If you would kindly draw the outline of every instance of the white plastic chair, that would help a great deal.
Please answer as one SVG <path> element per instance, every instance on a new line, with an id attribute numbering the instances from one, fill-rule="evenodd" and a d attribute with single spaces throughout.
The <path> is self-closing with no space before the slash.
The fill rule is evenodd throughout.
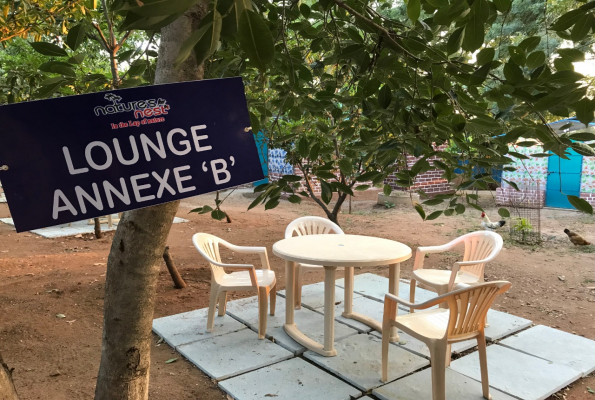
<path id="1" fill-rule="evenodd" d="M 503 246 L 503 240 L 499 234 L 488 231 L 479 231 L 466 234 L 442 246 L 419 247 L 417 250 L 410 285 L 410 302 L 415 304 L 415 292 L 417 281 L 421 282 L 435 291 L 440 295 L 447 293 L 457 284 L 475 284 L 484 282 L 484 270 L 485 264 L 493 260 L 499 253 Z M 451 270 L 424 269 L 423 265 L 426 254 L 443 252 L 451 250 L 461 243 L 465 246 L 463 261 L 455 262 Z"/>
<path id="2" fill-rule="evenodd" d="M 285 236 L 286 239 L 296 236 L 314 235 L 321 234 L 344 234 L 343 230 L 336 224 L 329 220 L 321 217 L 311 216 L 297 218 L 286 227 Z M 302 280 L 303 274 L 309 271 L 324 271 L 324 266 L 296 263 L 295 270 L 295 282 L 294 289 L 295 309 L 301 309 Z"/>
<path id="3" fill-rule="evenodd" d="M 483 395 L 486 399 L 490 399 L 485 335 L 484 331 L 486 315 L 497 296 L 507 291 L 511 286 L 511 282 L 501 281 L 496 281 L 470 286 L 463 284 L 464 288 L 451 292 L 417 305 L 408 302 L 390 294 L 385 295 L 382 335 L 382 369 L 381 378 L 384 383 L 388 380 L 388 359 L 390 335 L 390 330 L 394 326 L 426 344 L 431 352 L 432 400 L 445 400 L 445 367 L 450 365 L 451 351 L 451 344 L 476 338 L 478 347 Z M 440 308 L 397 316 L 397 304 L 421 310 L 430 308 L 435 305 L 446 303 L 447 308 Z"/>
<path id="4" fill-rule="evenodd" d="M 219 316 L 224 316 L 226 311 L 227 291 L 256 291 L 258 296 L 259 314 L 259 339 L 264 339 L 266 334 L 268 302 L 267 297 L 270 293 L 271 315 L 275 315 L 276 295 L 276 279 L 274 271 L 270 270 L 266 247 L 253 247 L 235 246 L 222 239 L 208 233 L 198 233 L 192 236 L 192 242 L 200 254 L 209 262 L 212 272 L 211 287 L 207 325 L 208 332 L 213 332 L 215 309 L 219 302 Z M 262 269 L 256 269 L 252 264 L 222 264 L 218 245 L 222 245 L 236 253 L 245 253 L 260 254 Z M 236 271 L 231 273 L 226 273 L 224 268 Z"/>

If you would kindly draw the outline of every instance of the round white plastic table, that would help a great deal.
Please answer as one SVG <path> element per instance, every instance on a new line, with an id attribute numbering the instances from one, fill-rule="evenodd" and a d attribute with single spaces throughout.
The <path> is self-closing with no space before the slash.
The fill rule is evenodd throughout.
<path id="1" fill-rule="evenodd" d="M 335 271 L 337 267 L 345 267 L 345 299 L 343 316 L 357 320 L 368 325 L 381 332 L 381 323 L 367 316 L 353 312 L 352 308 L 353 300 L 353 285 L 354 267 L 389 265 L 389 284 L 388 293 L 398 295 L 400 268 L 400 263 L 410 258 L 412 253 L 411 248 L 401 243 L 386 239 L 355 235 L 343 235 L 325 234 L 292 237 L 276 242 L 273 246 L 273 253 L 277 256 L 286 260 L 286 321 L 284 328 L 288 335 L 307 348 L 324 356 L 334 356 L 338 353 L 334 347 L 335 289 Z M 294 279 L 295 263 L 322 265 L 325 269 L 324 346 L 300 332 L 294 320 Z M 391 339 L 398 339 L 396 328 L 393 334 L 391 330 Z"/>

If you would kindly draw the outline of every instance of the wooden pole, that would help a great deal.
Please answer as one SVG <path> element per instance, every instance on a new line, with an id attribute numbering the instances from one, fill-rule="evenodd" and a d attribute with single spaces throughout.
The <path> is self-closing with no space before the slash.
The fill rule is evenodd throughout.
<path id="1" fill-rule="evenodd" d="M 169 246 L 166 246 L 163 254 L 163 258 L 174 283 L 174 287 L 177 289 L 184 289 L 187 285 L 179 273 L 169 252 Z"/>
<path id="2" fill-rule="evenodd" d="M 98 239 L 102 238 L 102 234 L 101 227 L 100 218 L 94 218 L 94 230 L 96 239 Z"/>

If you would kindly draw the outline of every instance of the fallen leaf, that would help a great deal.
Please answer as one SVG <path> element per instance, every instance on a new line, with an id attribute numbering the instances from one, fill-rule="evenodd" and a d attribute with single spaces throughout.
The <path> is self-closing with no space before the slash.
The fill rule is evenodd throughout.
<path id="1" fill-rule="evenodd" d="M 593 388 L 587 387 L 587 391 L 592 394 L 595 394 L 595 390 L 591 389 Z"/>
<path id="2" fill-rule="evenodd" d="M 278 397 L 278 395 L 274 394 L 267 394 L 263 397 Z"/>
<path id="3" fill-rule="evenodd" d="M 81 238 L 84 236 L 82 234 L 79 234 L 75 235 L 75 238 Z"/>
<path id="4" fill-rule="evenodd" d="M 65 321 L 70 324 L 71 324 L 77 320 L 72 320 L 70 321 Z"/>
<path id="5" fill-rule="evenodd" d="M 54 377 L 62 375 L 61 374 L 61 373 L 58 369 L 57 371 L 49 375 L 50 377 Z"/>
<path id="6" fill-rule="evenodd" d="M 408 343 L 407 341 L 401 341 L 397 343 L 400 345 L 404 345 Z"/>
<path id="7" fill-rule="evenodd" d="M 176 361 L 177 361 L 178 358 L 173 358 L 168 360 L 164 363 L 168 364 L 172 363 Z"/>
<path id="8" fill-rule="evenodd" d="M 64 318 L 67 317 L 63 314 L 56 314 L 56 317 L 59 318 Z"/>

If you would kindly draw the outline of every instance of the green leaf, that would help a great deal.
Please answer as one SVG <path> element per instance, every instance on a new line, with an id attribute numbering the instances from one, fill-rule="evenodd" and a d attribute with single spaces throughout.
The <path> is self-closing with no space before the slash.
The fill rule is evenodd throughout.
<path id="1" fill-rule="evenodd" d="M 519 43 L 518 47 L 522 49 L 526 52 L 528 53 L 532 51 L 538 46 L 541 41 L 541 37 L 537 36 L 533 36 L 525 39 L 520 43 Z"/>
<path id="2" fill-rule="evenodd" d="M 348 186 L 340 182 L 332 182 L 331 185 L 338 191 L 349 194 L 349 195 L 353 196 L 354 194 L 351 188 Z"/>
<path id="3" fill-rule="evenodd" d="M 339 168 L 344 175 L 347 176 L 351 175 L 353 173 L 353 169 L 351 160 L 346 158 L 342 158 L 344 159 L 339 160 L 338 165 L 339 163 Z"/>
<path id="4" fill-rule="evenodd" d="M 322 180 L 320 181 L 321 185 L 321 198 L 325 204 L 329 204 L 332 198 L 332 188 L 326 181 Z"/>
<path id="5" fill-rule="evenodd" d="M 289 202 L 295 204 L 300 204 L 302 200 L 298 195 L 293 194 L 289 196 L 288 199 Z"/>
<path id="6" fill-rule="evenodd" d="M 310 7 L 306 4 L 302 3 L 300 6 L 300 11 L 304 18 L 308 18 L 310 15 L 311 11 Z"/>
<path id="7" fill-rule="evenodd" d="M 530 69 L 534 69 L 544 64 L 546 59 L 545 53 L 542 51 L 538 51 L 531 53 L 527 58 L 526 62 L 526 66 Z"/>
<path id="8" fill-rule="evenodd" d="M 589 141 L 595 141 L 595 133 L 586 131 L 582 132 L 571 133 L 568 137 L 569 139 L 575 141 L 582 141 L 580 142 Z"/>
<path id="9" fill-rule="evenodd" d="M 408 0 L 407 7 L 407 14 L 410 20 L 415 23 L 419 18 L 421 13 L 421 1 L 419 0 Z"/>
<path id="10" fill-rule="evenodd" d="M 595 149 L 594 149 L 590 146 L 584 143 L 580 142 L 575 142 L 571 144 L 572 149 L 576 151 L 578 153 L 584 156 L 588 156 L 591 157 L 595 156 Z"/>
<path id="11" fill-rule="evenodd" d="M 43 86 L 36 91 L 33 95 L 33 97 L 38 98 L 45 98 L 49 97 L 54 93 L 62 86 L 68 81 L 66 80 L 61 77 L 60 76 L 61 79 L 51 84 L 50 84 Z"/>
<path id="12" fill-rule="evenodd" d="M 392 100 L 392 93 L 390 88 L 388 85 L 384 85 L 380 90 L 378 96 L 378 102 L 381 107 L 385 109 L 388 108 Z"/>
<path id="13" fill-rule="evenodd" d="M 583 11 L 579 9 L 576 9 L 564 14 L 555 21 L 555 23 L 549 28 L 555 31 L 563 31 L 568 29 L 578 22 L 584 15 Z"/>
<path id="14" fill-rule="evenodd" d="M 594 17 L 590 14 L 585 14 L 582 18 L 577 21 L 573 28 L 571 32 L 571 38 L 575 43 L 585 38 L 589 33 L 592 28 L 593 24 L 593 19 Z"/>
<path id="15" fill-rule="evenodd" d="M 577 49 L 571 48 L 565 48 L 563 49 L 558 49 L 557 51 L 560 56 L 564 58 L 566 58 L 572 61 L 573 62 L 577 62 L 584 61 L 585 59 L 585 54 L 581 51 Z"/>
<path id="16" fill-rule="evenodd" d="M 298 182 L 302 180 L 302 177 L 297 175 L 291 175 L 287 174 L 289 175 L 283 175 L 283 177 L 281 179 L 288 182 Z"/>
<path id="17" fill-rule="evenodd" d="M 524 80 L 524 76 L 521 68 L 512 61 L 505 64 L 503 71 L 506 79 L 510 84 L 515 85 L 522 82 Z"/>
<path id="18" fill-rule="evenodd" d="M 484 209 L 479 206 L 479 205 L 472 203 L 468 203 L 469 206 L 479 211 L 484 212 Z"/>
<path id="19" fill-rule="evenodd" d="M 363 54 L 365 50 L 365 46 L 361 44 L 354 44 L 346 47 L 341 51 L 341 58 L 346 59 L 353 59 L 357 58 L 362 54 Z"/>
<path id="20" fill-rule="evenodd" d="M 265 210 L 273 209 L 274 208 L 278 206 L 280 202 L 279 203 L 279 198 L 281 198 L 277 196 L 270 199 L 265 203 Z"/>
<path id="21" fill-rule="evenodd" d="M 308 140 L 306 137 L 302 137 L 298 143 L 298 151 L 299 155 L 303 158 L 307 158 L 309 154 L 309 145 Z"/>
<path id="22" fill-rule="evenodd" d="M 500 208 L 498 211 L 498 213 L 501 217 L 506 218 L 510 217 L 510 212 L 505 208 Z"/>
<path id="23" fill-rule="evenodd" d="M 567 197 L 572 206 L 578 210 L 592 215 L 593 213 L 593 208 L 586 200 L 573 195 L 568 195 Z"/>
<path id="24" fill-rule="evenodd" d="M 508 49 L 510 55 L 510 59 L 517 65 L 523 67 L 526 61 L 526 57 L 525 53 L 521 48 L 513 46 L 509 46 Z"/>
<path id="25" fill-rule="evenodd" d="M 155 17 L 169 15 L 175 13 L 183 13 L 187 10 L 199 0 L 143 0 L 141 1 L 132 1 L 124 2 L 123 6 L 115 11 L 130 11 L 135 14 L 148 17 Z"/>
<path id="26" fill-rule="evenodd" d="M 266 198 L 267 194 L 267 192 L 263 192 L 249 205 L 248 210 L 252 209 L 253 208 L 262 203 L 262 201 Z"/>
<path id="27" fill-rule="evenodd" d="M 193 51 L 194 47 L 210 28 L 213 22 L 208 23 L 192 33 L 189 38 L 184 41 L 181 46 L 177 57 L 176 58 L 174 65 L 176 68 L 184 62 L 190 55 Z"/>
<path id="28" fill-rule="evenodd" d="M 444 200 L 442 199 L 431 199 L 423 202 L 423 204 L 429 206 L 438 205 L 442 203 L 443 203 Z"/>
<path id="29" fill-rule="evenodd" d="M 81 53 L 70 57 L 67 61 L 68 63 L 73 64 L 81 64 L 85 58 L 85 55 Z"/>
<path id="30" fill-rule="evenodd" d="M 359 185 L 354 187 L 354 189 L 357 191 L 363 191 L 367 190 L 372 186 L 368 185 Z"/>
<path id="31" fill-rule="evenodd" d="M 66 44 L 74 51 L 82 44 L 86 37 L 86 26 L 83 22 L 71 28 L 68 33 L 66 40 Z"/>
<path id="32" fill-rule="evenodd" d="M 464 50 L 472 52 L 478 49 L 483 45 L 485 32 L 484 29 L 484 23 L 480 16 L 477 12 L 473 12 L 467 23 L 465 27 L 464 38 L 462 46 Z"/>
<path id="33" fill-rule="evenodd" d="M 575 110 L 577 119 L 586 126 L 593 121 L 594 117 L 595 105 L 595 100 L 589 99 L 586 97 L 571 105 L 571 108 Z"/>
<path id="34" fill-rule="evenodd" d="M 460 204 L 456 204 L 455 209 L 456 213 L 459 214 L 463 214 L 465 212 L 466 208 L 464 205 L 459 203 Z"/>
<path id="35" fill-rule="evenodd" d="M 422 206 L 419 203 L 415 203 L 414 207 L 415 209 L 424 221 L 426 219 L 426 215 L 424 211 Z"/>
<path id="36" fill-rule="evenodd" d="M 56 45 L 51 43 L 41 42 L 33 42 L 29 43 L 34 50 L 41 54 L 48 56 L 58 56 L 56 57 L 68 56 L 68 53 L 62 48 Z"/>
<path id="37" fill-rule="evenodd" d="M 128 71 L 128 75 L 132 77 L 141 75 L 146 69 L 149 63 L 145 60 L 139 59 L 131 63 L 131 66 Z"/>
<path id="38" fill-rule="evenodd" d="M 466 27 L 460 27 L 451 33 L 448 39 L 446 49 L 447 47 L 447 53 L 448 55 L 456 53 L 460 49 L 463 42 L 463 34 Z"/>
<path id="39" fill-rule="evenodd" d="M 502 13 L 507 13 L 510 9 L 512 4 L 512 0 L 494 0 L 494 3 L 498 11 Z"/>
<path id="40" fill-rule="evenodd" d="M 383 192 L 385 196 L 390 196 L 390 195 L 392 192 L 392 186 L 388 184 L 384 184 L 383 188 Z"/>
<path id="41" fill-rule="evenodd" d="M 426 217 L 426 220 L 432 220 L 436 219 L 442 215 L 443 211 L 441 210 L 437 211 L 435 211 L 431 213 L 431 214 Z"/>
<path id="42" fill-rule="evenodd" d="M 172 363 L 176 361 L 177 361 L 178 358 L 172 358 L 170 359 L 169 359 L 164 363 L 168 364 Z"/>
<path id="43" fill-rule="evenodd" d="M 480 66 L 482 66 L 491 62 L 494 58 L 495 54 L 495 50 L 492 48 L 483 48 L 477 55 L 476 60 L 476 64 Z"/>
<path id="44" fill-rule="evenodd" d="M 217 10 L 213 10 L 201 21 L 201 25 L 205 22 L 205 26 L 212 22 L 207 30 L 198 41 L 194 47 L 196 62 L 199 64 L 207 59 L 216 51 L 219 46 L 219 43 L 222 26 L 222 19 L 221 15 Z"/>
<path id="45" fill-rule="evenodd" d="M 273 60 L 274 54 L 274 42 L 270 31 L 268 27 L 258 14 L 250 10 L 245 10 L 242 14 L 239 21 L 238 35 L 241 47 L 249 58 L 251 63 L 257 66 L 261 71 L 265 71 L 265 66 Z"/>

